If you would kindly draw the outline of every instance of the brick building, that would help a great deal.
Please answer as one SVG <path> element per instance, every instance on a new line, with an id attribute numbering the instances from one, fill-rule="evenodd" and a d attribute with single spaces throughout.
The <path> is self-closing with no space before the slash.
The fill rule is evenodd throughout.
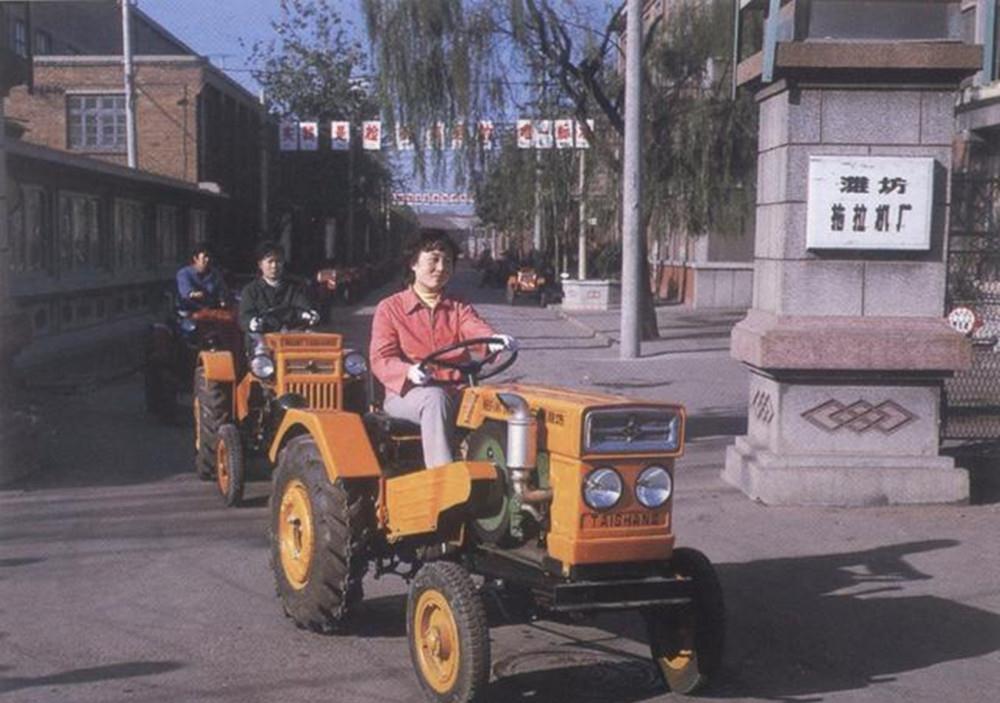
<path id="1" fill-rule="evenodd" d="M 267 213 L 261 195 L 267 158 L 263 148 L 264 112 L 255 97 L 135 7 L 132 12 L 138 169 L 127 169 L 125 100 L 120 4 L 99 2 L 0 3 L 0 45 L 11 60 L 4 65 L 30 67 L 20 85 L 8 84 L 0 119 L 7 137 L 2 157 L 7 214 L 4 218 L 4 270 L 7 305 L 27 313 L 36 342 L 129 319 L 137 320 L 163 302 L 159 292 L 170 287 L 177 267 L 186 259 L 193 241 L 212 241 L 228 268 L 244 268 Z"/>
<path id="2" fill-rule="evenodd" d="M 233 264 L 241 264 L 266 215 L 260 192 L 266 158 L 262 151 L 263 110 L 255 97 L 135 7 L 131 10 L 136 98 L 137 167 L 141 170 L 224 192 L 229 202 L 217 221 L 210 223 L 210 234 Z M 117 2 L 88 2 L 4 3 L 2 8 L 14 50 L 33 57 L 33 84 L 12 89 L 6 101 L 6 117 L 23 128 L 22 141 L 123 165 L 127 162 L 125 100 L 121 50 L 121 16 Z"/>

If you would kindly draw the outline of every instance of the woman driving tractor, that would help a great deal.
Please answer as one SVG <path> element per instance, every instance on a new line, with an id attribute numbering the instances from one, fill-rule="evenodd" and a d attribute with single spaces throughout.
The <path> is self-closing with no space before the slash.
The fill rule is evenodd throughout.
<path id="1" fill-rule="evenodd" d="M 420 424 L 425 466 L 432 467 L 453 462 L 451 443 L 454 409 L 459 385 L 463 379 L 459 371 L 447 368 L 431 368 L 422 362 L 435 351 L 466 340 L 488 337 L 497 338 L 489 345 L 488 352 L 517 351 L 517 341 L 511 336 L 498 334 L 477 313 L 471 305 L 446 293 L 445 288 L 451 277 L 458 253 L 458 246 L 441 230 L 425 229 L 404 253 L 406 289 L 379 302 L 374 314 L 369 355 L 373 374 L 385 387 L 384 409 L 388 415 Z M 458 349 L 449 357 L 442 357 L 442 361 L 458 363 L 468 360 L 468 349 Z"/>

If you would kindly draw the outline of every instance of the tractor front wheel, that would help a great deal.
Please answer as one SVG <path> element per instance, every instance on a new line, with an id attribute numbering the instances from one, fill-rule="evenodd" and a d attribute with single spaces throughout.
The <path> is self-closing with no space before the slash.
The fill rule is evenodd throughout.
<path id="1" fill-rule="evenodd" d="M 286 614 L 300 627 L 328 634 L 344 623 L 364 598 L 362 582 L 368 566 L 366 547 L 367 532 L 372 521 L 371 495 L 366 485 L 358 482 L 330 481 L 317 446 L 310 435 L 302 435 L 291 440 L 282 451 L 274 474 L 269 532 L 271 565 L 276 581 L 276 589 Z"/>
<path id="2" fill-rule="evenodd" d="M 449 562 L 432 562 L 423 566 L 411 584 L 407 604 L 407 632 L 411 656 L 419 683 L 430 699 L 444 703 L 465 703 L 481 700 L 489 680 L 490 656 L 489 634 L 484 606 L 468 573 L 460 565 Z"/>
<path id="3" fill-rule="evenodd" d="M 233 423 L 226 423 L 219 428 L 217 437 L 215 471 L 217 484 L 226 507 L 235 507 L 241 503 L 244 491 L 246 477 L 245 458 L 242 441 L 238 428 Z"/>
<path id="4" fill-rule="evenodd" d="M 194 399 L 193 404 L 195 435 L 195 471 L 202 480 L 212 480 L 215 474 L 217 445 L 219 428 L 231 420 L 231 408 L 230 389 L 228 385 L 206 379 L 203 366 L 195 369 L 194 380 Z"/>
<path id="5" fill-rule="evenodd" d="M 680 548 L 674 550 L 670 563 L 670 571 L 677 576 L 691 581 L 693 588 L 693 604 L 682 610 L 671 608 L 650 608 L 644 611 L 652 657 L 664 682 L 671 691 L 684 695 L 692 693 L 703 687 L 720 668 L 724 645 L 725 627 L 724 603 L 722 589 L 712 564 L 705 555 L 694 549 Z"/>

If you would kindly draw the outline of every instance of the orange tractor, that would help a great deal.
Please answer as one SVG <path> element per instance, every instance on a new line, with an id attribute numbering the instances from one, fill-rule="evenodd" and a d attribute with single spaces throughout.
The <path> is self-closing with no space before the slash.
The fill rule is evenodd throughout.
<path id="1" fill-rule="evenodd" d="M 528 297 L 537 299 L 540 307 L 545 307 L 552 298 L 551 283 L 550 279 L 537 269 L 530 266 L 523 266 L 509 275 L 506 284 L 506 301 L 513 306 L 519 297 Z"/>
<path id="2" fill-rule="evenodd" d="M 343 349 L 341 335 L 309 332 L 319 317 L 312 310 L 282 307 L 270 310 L 260 317 L 260 334 L 254 336 L 248 360 L 228 350 L 201 351 L 194 373 L 194 437 L 196 474 L 205 479 L 214 479 L 226 506 L 237 506 L 243 499 L 249 458 L 266 453 L 278 420 L 290 406 L 300 406 L 320 410 L 343 408 L 346 404 L 362 409 L 365 401 L 363 378 L 367 362 L 361 354 Z M 293 322 L 291 332 L 282 320 L 290 318 Z"/>
<path id="3" fill-rule="evenodd" d="M 652 656 L 669 689 L 682 693 L 696 691 L 719 667 L 723 649 L 724 613 L 722 590 L 710 561 L 698 551 L 675 547 L 672 518 L 674 463 L 683 451 L 685 412 L 679 405 L 638 402 L 623 397 L 528 385 L 479 385 L 511 365 L 518 354 L 499 352 L 460 363 L 453 360 L 463 349 L 481 349 L 494 339 L 473 339 L 436 352 L 423 361 L 423 367 L 458 368 L 466 379 L 455 419 L 460 460 L 426 470 L 422 461 L 419 426 L 387 416 L 374 401 L 374 384 L 360 355 L 343 351 L 336 335 L 293 335 L 268 341 L 275 354 L 276 378 L 263 440 L 274 465 L 269 527 L 271 563 L 284 612 L 300 627 L 330 633 L 347 624 L 362 604 L 364 574 L 396 573 L 410 581 L 406 629 L 417 679 L 430 701 L 480 701 L 490 677 L 490 643 L 483 599 L 486 592 L 544 617 L 627 609 L 639 612 L 647 623 Z M 236 389 L 232 399 L 235 416 L 246 414 L 252 391 Z M 205 380 L 215 382 L 216 371 L 206 366 Z M 229 459 L 220 449 L 220 465 Z"/>
<path id="4" fill-rule="evenodd" d="M 265 451 L 273 467 L 269 531 L 271 564 L 284 612 L 301 628 L 330 633 L 345 625 L 362 607 L 364 574 L 399 574 L 410 582 L 405 626 L 416 676 L 429 701 L 480 701 L 490 677 L 490 642 L 483 599 L 486 593 L 511 602 L 512 610 L 551 617 L 619 610 L 637 610 L 646 621 L 652 658 L 670 690 L 691 694 L 720 668 L 724 635 L 723 593 L 710 561 L 697 550 L 674 547 L 673 516 L 674 461 L 683 453 L 684 407 L 542 386 L 479 384 L 511 366 L 518 353 L 498 352 L 467 361 L 454 361 L 464 349 L 480 350 L 496 339 L 473 339 L 433 353 L 421 365 L 459 369 L 467 380 L 455 415 L 459 461 L 429 469 L 424 468 L 418 425 L 388 416 L 380 408 L 364 356 L 343 348 L 339 334 L 267 333 L 247 375 L 238 383 L 230 354 L 206 351 L 199 364 L 196 443 L 219 477 L 220 489 L 242 479 L 244 447 Z"/>

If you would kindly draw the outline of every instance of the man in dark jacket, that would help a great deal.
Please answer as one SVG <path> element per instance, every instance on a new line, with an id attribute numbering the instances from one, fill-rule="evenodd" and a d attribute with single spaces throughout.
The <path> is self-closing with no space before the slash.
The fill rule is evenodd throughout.
<path id="1" fill-rule="evenodd" d="M 284 252 L 280 245 L 273 241 L 264 241 L 256 248 L 256 258 L 260 276 L 243 288 L 240 301 L 239 322 L 242 331 L 252 334 L 280 331 L 284 327 L 302 328 L 315 324 L 319 317 L 307 295 L 305 286 L 284 274 Z"/>

